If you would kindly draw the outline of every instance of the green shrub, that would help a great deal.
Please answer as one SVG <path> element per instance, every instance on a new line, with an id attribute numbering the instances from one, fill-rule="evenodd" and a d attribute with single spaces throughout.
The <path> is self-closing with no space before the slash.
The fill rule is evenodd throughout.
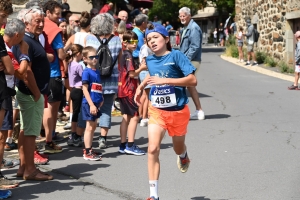
<path id="1" fill-rule="evenodd" d="M 289 67 L 290 66 L 286 63 L 287 62 L 281 61 L 278 63 L 278 67 L 280 68 L 281 73 L 294 73 L 294 69 Z"/>
<path id="2" fill-rule="evenodd" d="M 236 39 L 235 35 L 231 34 L 230 33 L 228 41 L 226 41 L 226 44 L 227 46 L 236 45 Z"/>
<path id="3" fill-rule="evenodd" d="M 239 56 L 238 49 L 236 45 L 229 45 L 231 46 L 227 46 L 225 51 L 225 55 L 229 57 L 231 57 L 238 58 Z"/>
<path id="4" fill-rule="evenodd" d="M 272 57 L 268 56 L 264 59 L 266 60 L 264 62 L 267 66 L 274 67 L 278 64 L 277 63 L 276 60 Z"/>
<path id="5" fill-rule="evenodd" d="M 264 63 L 265 63 L 266 57 L 267 59 L 267 54 L 265 52 L 261 51 L 257 51 L 255 54 L 256 54 L 256 59 L 259 64 Z"/>

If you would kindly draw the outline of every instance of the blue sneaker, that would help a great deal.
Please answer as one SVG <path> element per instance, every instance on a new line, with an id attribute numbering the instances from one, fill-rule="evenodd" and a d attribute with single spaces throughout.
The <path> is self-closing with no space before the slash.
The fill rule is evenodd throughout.
<path id="1" fill-rule="evenodd" d="M 152 197 L 147 198 L 147 200 L 159 200 L 159 198 L 156 198 L 152 196 Z"/>
<path id="2" fill-rule="evenodd" d="M 11 196 L 12 194 L 13 193 L 9 190 L 0 190 L 0 199 L 5 199 Z"/>
<path id="3" fill-rule="evenodd" d="M 119 147 L 119 151 L 118 152 L 122 154 L 125 154 L 125 149 L 127 145 L 124 146 L 124 148 L 121 144 Z"/>
<path id="4" fill-rule="evenodd" d="M 134 145 L 132 147 L 128 147 L 126 144 L 126 147 L 124 151 L 125 151 L 125 153 L 133 155 L 144 155 L 145 153 L 145 151 L 141 150 L 138 146 Z"/>

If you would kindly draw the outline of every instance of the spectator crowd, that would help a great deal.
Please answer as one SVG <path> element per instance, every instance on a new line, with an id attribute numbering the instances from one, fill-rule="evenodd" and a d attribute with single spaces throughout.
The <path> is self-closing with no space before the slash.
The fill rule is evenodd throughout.
<path id="1" fill-rule="evenodd" d="M 179 51 L 171 49 L 169 34 L 174 29 L 167 20 L 165 28 L 157 18 L 150 22 L 147 15 L 148 9 L 135 9 L 129 14 L 122 9 L 116 16 L 112 11 L 113 3 L 106 4 L 100 11 L 93 9 L 89 12 L 85 11 L 78 16 L 70 12 L 70 7 L 66 0 L 61 4 L 53 0 L 37 5 L 29 5 L 18 13 L 17 19 L 6 20 L 13 11 L 11 2 L 4 0 L 0 0 L 0 24 L 4 29 L 3 36 L 0 36 L 0 125 L 1 129 L 0 162 L 3 158 L 4 150 L 18 149 L 20 160 L 17 176 L 27 180 L 45 181 L 52 180 L 53 176 L 39 170 L 36 165 L 49 163 L 49 154 L 63 152 L 62 148 L 58 143 L 65 139 L 56 130 L 57 125 L 71 131 L 67 142 L 69 146 L 83 147 L 83 159 L 93 161 L 102 160 L 102 154 L 92 147 L 95 130 L 100 126 L 99 149 L 107 148 L 107 136 L 111 125 L 112 117 L 111 113 L 115 101 L 119 101 L 122 118 L 120 126 L 120 143 L 118 152 L 122 154 L 142 155 L 146 153 L 135 144 L 135 136 L 138 123 L 149 130 L 149 169 L 150 199 L 158 199 L 157 188 L 158 174 L 152 175 L 156 171 L 160 141 L 152 137 L 158 132 L 162 138 L 166 130 L 173 139 L 174 150 L 178 157 L 177 163 L 181 172 L 186 172 L 190 163 L 184 140 L 189 119 L 204 120 L 204 116 L 196 87 L 197 82 L 194 73 L 199 71 L 201 62 L 202 34 L 200 27 L 191 19 L 190 9 L 185 7 L 179 10 L 179 18 L 183 26 L 182 32 L 176 31 L 176 46 L 180 46 Z M 0 187 L 8 190 L 0 190 L 0 198 L 7 198 L 12 194 L 10 189 L 18 186 L 18 182 L 8 179 L 0 172 Z M 21 126 L 17 144 L 12 139 L 13 127 L 19 114 Z M 161 74 L 159 56 L 164 57 L 166 63 L 173 63 L 177 66 L 168 66 L 169 70 Z M 188 90 L 197 110 L 190 114 L 187 104 L 186 88 Z M 39 152 L 36 143 L 36 138 L 45 137 L 44 153 Z M 173 91 L 169 94 L 157 95 L 156 91 L 161 89 Z M 169 124 L 167 116 L 171 116 L 177 124 Z M 135 18 L 132 22 L 128 20 L 130 16 Z M 64 112 L 70 112 L 68 118 Z"/>

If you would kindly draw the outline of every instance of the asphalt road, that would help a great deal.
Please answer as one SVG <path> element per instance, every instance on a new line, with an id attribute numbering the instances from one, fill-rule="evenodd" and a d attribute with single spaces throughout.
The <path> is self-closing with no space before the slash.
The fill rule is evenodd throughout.
<path id="1" fill-rule="evenodd" d="M 160 156 L 161 164 L 161 174 L 159 184 L 159 195 L 161 200 L 286 200 L 293 200 L 300 199 L 299 181 L 300 161 L 299 151 L 300 145 L 299 117 L 297 104 L 300 96 L 300 91 L 287 91 L 287 87 L 292 83 L 253 72 L 222 60 L 217 49 L 206 49 L 203 55 L 203 59 L 198 77 L 198 90 L 203 108 L 207 119 L 203 121 L 190 121 L 186 142 L 191 160 L 191 164 L 187 173 L 183 174 L 177 168 L 175 155 L 172 148 L 171 138 L 167 136 L 163 139 L 162 148 Z M 82 149 L 68 146 L 62 142 L 64 149 L 63 153 L 51 155 L 49 165 L 41 166 L 55 176 L 54 181 L 42 182 L 21 181 L 20 187 L 13 189 L 13 199 L 29 199 L 58 200 L 62 199 L 117 200 L 145 200 L 149 194 L 147 171 L 147 156 L 137 156 L 121 155 L 117 153 L 119 142 L 119 129 L 120 117 L 113 117 L 113 126 L 109 133 L 108 142 L 110 147 L 104 151 L 103 160 L 98 162 L 86 161 L 82 158 Z M 146 150 L 147 146 L 147 128 L 138 127 L 136 142 L 140 147 Z M 16 167 L 3 173 L 9 177 L 15 179 Z M 97 137 L 94 138 L 94 149 L 97 145 Z M 190 102 L 191 112 L 195 106 Z M 99 135 L 99 129 L 95 135 Z"/>

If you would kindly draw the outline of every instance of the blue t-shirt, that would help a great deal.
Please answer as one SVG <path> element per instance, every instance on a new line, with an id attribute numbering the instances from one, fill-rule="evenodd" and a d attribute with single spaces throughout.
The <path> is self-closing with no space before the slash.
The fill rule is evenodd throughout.
<path id="1" fill-rule="evenodd" d="M 146 57 L 146 61 L 150 75 L 151 76 L 157 76 L 163 78 L 180 78 L 188 76 L 190 74 L 194 73 L 196 69 L 191 63 L 185 55 L 181 52 L 177 50 L 172 50 L 169 54 L 162 56 L 157 56 L 153 55 Z M 186 94 L 186 90 L 185 87 L 183 87 L 175 86 L 175 91 L 177 107 L 176 105 L 175 108 L 183 108 L 185 104 L 189 103 L 188 102 L 188 98 Z M 149 98 L 150 100 L 151 98 L 151 93 L 150 91 Z M 156 86 L 151 86 L 154 87 Z M 173 106 L 172 109 L 174 108 Z"/>
<path id="2" fill-rule="evenodd" d="M 103 89 L 101 84 L 100 73 L 98 69 L 94 70 L 90 68 L 87 68 L 83 70 L 82 77 L 82 84 L 88 84 L 89 87 L 88 88 L 89 93 L 92 100 L 96 106 L 102 102 L 103 101 L 103 97 L 102 95 Z M 85 97 L 84 97 L 82 101 L 82 103 L 88 103 Z"/>
<path id="3" fill-rule="evenodd" d="M 64 46 L 61 34 L 57 34 L 53 41 L 52 40 L 51 46 L 54 51 L 54 61 L 50 63 L 50 77 L 60 77 L 61 75 L 59 60 L 57 52 L 58 49 L 60 49 L 64 48 Z"/>
<path id="4" fill-rule="evenodd" d="M 133 58 L 137 58 L 139 57 L 139 53 L 141 48 L 144 44 L 144 34 L 140 29 L 136 28 L 135 27 L 132 31 L 138 36 L 138 43 L 136 48 L 133 52 L 132 54 Z"/>

